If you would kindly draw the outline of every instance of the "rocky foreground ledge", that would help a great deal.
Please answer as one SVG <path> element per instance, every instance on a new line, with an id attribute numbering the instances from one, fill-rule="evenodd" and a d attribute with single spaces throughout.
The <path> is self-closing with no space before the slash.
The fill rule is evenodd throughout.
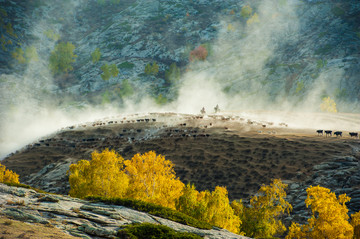
<path id="1" fill-rule="evenodd" d="M 101 203 L 96 203 L 67 196 L 51 194 L 39 193 L 32 189 L 21 188 L 9 186 L 0 183 L 0 215 L 16 220 L 36 224 L 42 224 L 55 227 L 73 236 L 85 238 L 115 238 L 119 229 L 126 225 L 136 223 L 149 223 L 165 225 L 177 231 L 193 233 L 209 239 L 245 239 L 246 237 L 234 234 L 224 229 L 216 228 L 209 230 L 200 229 L 184 225 L 146 213 L 137 211 L 123 206 L 108 205 Z"/>

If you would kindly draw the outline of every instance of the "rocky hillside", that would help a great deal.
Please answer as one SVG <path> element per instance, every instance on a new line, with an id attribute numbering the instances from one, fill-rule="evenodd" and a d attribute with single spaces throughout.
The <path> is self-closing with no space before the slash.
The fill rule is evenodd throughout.
<path id="1" fill-rule="evenodd" d="M 0 183 L 0 220 L 4 217 L 33 224 L 42 224 L 48 227 L 56 228 L 75 237 L 65 237 L 65 235 L 57 234 L 55 238 L 128 238 L 125 236 L 123 237 L 117 232 L 126 225 L 138 223 L 149 223 L 167 226 L 177 231 L 193 233 L 205 238 L 214 239 L 236 238 L 241 239 L 249 238 L 231 233 L 226 230 L 218 228 L 214 228 L 210 230 L 199 229 L 178 223 L 146 213 L 134 210 L 126 207 L 86 201 L 66 196 L 39 193 L 31 189 L 12 187 Z M 15 231 L 19 236 L 18 238 L 28 238 L 41 235 L 34 229 L 25 231 L 26 226 Z M 0 228 L 0 234 L 7 238 L 8 233 L 15 224 L 8 220 Z"/>
<path id="2" fill-rule="evenodd" d="M 360 3 L 356 0 L 340 0 L 322 1 L 317 0 L 227 1 L 213 0 L 209 1 L 177 0 L 168 1 L 150 0 L 73 0 L 49 2 L 42 0 L 21 1 L 17 0 L 1 0 L 1 30 L 0 71 L 1 109 L 7 111 L 9 104 L 16 109 L 26 100 L 35 109 L 53 102 L 58 107 L 80 107 L 90 103 L 96 105 L 109 103 L 123 105 L 129 97 L 138 102 L 145 95 L 155 99 L 161 104 L 181 98 L 183 92 L 192 89 L 194 85 L 187 86 L 186 82 L 210 84 L 216 91 L 241 103 L 225 104 L 229 107 L 263 108 L 265 103 L 284 109 L 294 108 L 318 110 L 322 98 L 328 96 L 336 102 L 339 111 L 359 112 L 360 88 L 359 78 L 360 50 Z M 75 60 L 72 64 L 73 69 L 65 73 L 54 74 L 49 71 L 49 56 L 59 42 L 71 42 L 74 46 Z M 201 45 L 207 50 L 205 61 L 189 62 L 190 52 Z M 105 64 L 116 64 L 119 74 L 103 81 L 101 67 Z M 39 59 L 20 60 L 20 48 L 27 56 L 33 46 Z M 159 71 L 145 73 L 145 66 L 156 62 Z M 91 55 L 98 48 L 101 54 L 99 61 L 93 62 Z M 203 105 L 208 98 L 200 93 Z M 245 11 L 243 6 L 250 6 L 250 11 Z M 195 92 L 202 88 L 195 84 Z"/>

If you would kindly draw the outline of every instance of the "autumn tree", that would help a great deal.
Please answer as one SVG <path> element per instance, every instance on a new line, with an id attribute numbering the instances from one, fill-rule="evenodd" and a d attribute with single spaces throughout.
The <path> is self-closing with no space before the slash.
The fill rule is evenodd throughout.
<path id="1" fill-rule="evenodd" d="M 208 51 L 207 50 L 204 46 L 201 45 L 199 46 L 192 51 L 190 53 L 189 60 L 192 61 L 199 60 L 204 61 L 208 55 Z"/>
<path id="2" fill-rule="evenodd" d="M 247 22 L 247 25 L 251 25 L 255 23 L 259 23 L 260 22 L 259 17 L 257 13 L 255 13 L 247 20 L 246 24 Z"/>
<path id="3" fill-rule="evenodd" d="M 188 184 L 184 187 L 182 196 L 180 196 L 176 203 L 176 208 L 177 210 L 193 217 L 200 220 L 208 222 L 212 224 L 226 229 L 235 233 L 239 233 L 241 222 L 238 216 L 235 215 L 233 210 L 229 204 L 228 193 L 225 187 L 221 187 L 217 186 L 213 192 L 206 191 L 198 192 L 193 185 Z"/>
<path id="4" fill-rule="evenodd" d="M 330 189 L 318 186 L 310 186 L 307 190 L 307 198 L 305 201 L 307 207 L 311 206 L 312 217 L 308 220 L 306 225 L 301 225 L 293 222 L 289 229 L 289 232 L 285 239 L 300 238 L 308 238 L 321 239 L 334 238 L 353 239 L 353 226 L 348 221 L 349 217 L 348 214 L 348 210 L 345 204 L 346 202 L 350 201 L 350 197 L 346 196 L 346 194 L 342 194 L 336 197 L 335 193 L 331 192 Z M 353 218 L 357 218 L 356 214 Z"/>
<path id="5" fill-rule="evenodd" d="M 243 18 L 248 18 L 250 17 L 252 13 L 252 8 L 248 5 L 246 5 L 242 7 L 240 14 Z"/>
<path id="6" fill-rule="evenodd" d="M 124 161 L 126 168 L 126 172 L 130 179 L 127 197 L 157 204 L 167 207 L 175 209 L 175 200 L 180 197 L 184 185 L 176 176 L 173 163 L 161 155 L 157 155 L 153 150 L 146 153 L 134 155 L 132 159 Z"/>
<path id="7" fill-rule="evenodd" d="M 336 104 L 334 100 L 329 97 L 325 97 L 322 99 L 322 103 L 320 105 L 320 109 L 325 112 L 336 113 L 337 111 Z"/>
<path id="8" fill-rule="evenodd" d="M 8 169 L 6 169 L 6 167 L 0 163 L 0 183 L 19 183 L 19 175 L 12 171 Z"/>
<path id="9" fill-rule="evenodd" d="M 74 54 L 75 47 L 72 43 L 68 42 L 67 43 L 63 42 L 62 42 L 55 46 L 55 48 L 51 53 L 49 60 L 50 65 L 49 65 L 51 70 L 53 74 L 62 73 L 66 73 L 69 71 L 73 70 L 73 68 L 71 64 L 75 62 L 75 58 L 78 56 Z"/>
<path id="10" fill-rule="evenodd" d="M 360 212 L 358 212 L 351 215 L 351 225 L 353 226 L 354 230 L 354 234 L 353 238 L 356 239 L 360 239 Z"/>
<path id="11" fill-rule="evenodd" d="M 286 212 L 289 214 L 293 207 L 285 200 L 286 194 L 285 190 L 288 186 L 279 179 L 274 179 L 270 185 L 262 185 L 257 194 L 251 198 L 249 207 L 245 207 L 239 202 L 234 202 L 232 205 L 235 211 L 242 221 L 242 231 L 245 231 L 246 236 L 258 238 L 272 238 L 276 234 L 280 234 L 287 230 L 279 218 Z"/>
<path id="12" fill-rule="evenodd" d="M 88 196 L 120 197 L 123 197 L 128 187 L 129 179 L 124 170 L 123 158 L 113 150 L 106 149 L 100 153 L 96 151 L 93 152 L 91 161 L 83 160 L 80 161 L 76 164 L 71 164 L 69 171 L 70 195 L 81 198 Z"/>
<path id="13" fill-rule="evenodd" d="M 99 61 L 101 56 L 100 48 L 96 48 L 92 54 L 91 53 L 92 62 L 95 63 Z"/>

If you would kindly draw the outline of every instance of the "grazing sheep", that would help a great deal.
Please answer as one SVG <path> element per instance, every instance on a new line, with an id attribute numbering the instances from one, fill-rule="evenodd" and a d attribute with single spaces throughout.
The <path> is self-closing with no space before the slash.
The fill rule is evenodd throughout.
<path id="1" fill-rule="evenodd" d="M 326 130 L 325 133 L 327 138 L 328 135 L 332 136 L 332 131 L 330 130 Z"/>
<path id="2" fill-rule="evenodd" d="M 337 131 L 333 133 L 335 134 L 334 135 L 337 137 L 342 137 L 342 132 L 341 131 Z"/>
<path id="3" fill-rule="evenodd" d="M 322 136 L 323 134 L 323 130 L 318 130 L 316 131 L 318 135 L 319 137 L 321 133 Z"/>

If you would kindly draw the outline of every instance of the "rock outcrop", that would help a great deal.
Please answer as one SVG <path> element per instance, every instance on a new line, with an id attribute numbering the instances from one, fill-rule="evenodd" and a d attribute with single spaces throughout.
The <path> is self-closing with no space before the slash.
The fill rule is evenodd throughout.
<path id="1" fill-rule="evenodd" d="M 54 226 L 74 236 L 85 238 L 115 238 L 119 229 L 126 225 L 134 223 L 142 223 L 146 222 L 156 224 L 165 225 L 177 231 L 194 233 L 208 239 L 244 239 L 249 237 L 237 235 L 223 229 L 215 228 L 208 230 L 199 229 L 184 225 L 162 218 L 121 206 L 116 206 L 99 203 L 91 203 L 91 202 L 61 195 L 38 193 L 31 189 L 12 187 L 0 183 L 0 214 L 16 220 L 32 223 L 39 223 Z"/>

